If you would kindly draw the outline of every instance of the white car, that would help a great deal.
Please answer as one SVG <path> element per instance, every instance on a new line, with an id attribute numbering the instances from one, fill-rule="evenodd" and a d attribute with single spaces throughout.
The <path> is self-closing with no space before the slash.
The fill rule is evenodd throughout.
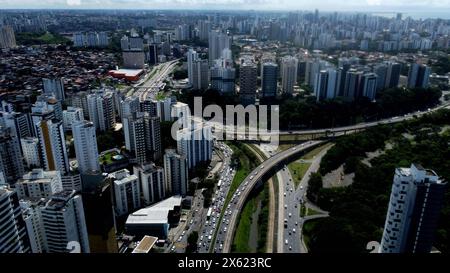
<path id="1" fill-rule="evenodd" d="M 296 233 L 296 229 L 294 227 L 292 230 L 293 233 Z"/>

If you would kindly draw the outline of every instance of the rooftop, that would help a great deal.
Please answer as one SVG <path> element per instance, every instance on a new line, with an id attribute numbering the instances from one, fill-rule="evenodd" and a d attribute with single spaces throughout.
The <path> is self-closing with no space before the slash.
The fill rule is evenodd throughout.
<path id="1" fill-rule="evenodd" d="M 149 252 L 152 248 L 158 239 L 157 237 L 149 236 L 147 235 L 143 237 L 143 238 L 136 247 L 133 251 L 132 253 L 149 253 Z"/>
<path id="2" fill-rule="evenodd" d="M 181 206 L 182 196 L 173 196 L 150 206 L 139 210 L 129 215 L 126 221 L 126 224 L 164 224 L 168 223 L 168 217 L 169 211 L 173 210 L 177 206 Z"/>

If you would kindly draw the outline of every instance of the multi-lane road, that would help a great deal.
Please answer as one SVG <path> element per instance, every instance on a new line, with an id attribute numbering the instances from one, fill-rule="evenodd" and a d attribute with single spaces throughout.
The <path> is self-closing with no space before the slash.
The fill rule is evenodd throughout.
<path id="1" fill-rule="evenodd" d="M 223 228 L 223 226 L 228 224 L 229 220 L 227 221 L 226 217 L 223 217 L 220 223 L 220 215 L 225 208 L 223 207 L 236 171 L 230 166 L 231 158 L 233 152 L 231 148 L 225 144 L 220 144 L 216 147 L 223 155 L 223 164 L 220 173 L 219 179 L 220 187 L 218 185 L 216 188 L 213 195 L 213 201 L 210 207 L 211 211 L 211 215 L 205 214 L 203 218 L 198 220 L 202 222 L 200 230 L 197 251 L 201 253 L 207 253 L 211 251 L 220 251 L 220 243 L 216 246 L 215 242 L 223 240 L 219 232 L 214 243 L 213 241 L 217 229 Z"/>
<path id="2" fill-rule="evenodd" d="M 237 136 L 237 140 L 243 140 L 248 139 L 255 140 L 259 137 L 269 137 L 285 135 L 309 135 L 332 134 L 341 133 L 351 131 L 363 130 L 372 127 L 374 127 L 385 124 L 393 124 L 412 119 L 443 108 L 450 108 L 450 102 L 443 102 L 442 104 L 434 108 L 428 109 L 425 111 L 418 111 L 400 116 L 369 122 L 348 126 L 328 128 L 321 129 L 301 130 L 282 131 L 278 130 L 269 130 L 265 131 L 252 128 L 247 128 L 225 125 L 215 122 L 209 122 L 210 125 L 214 126 L 216 134 L 225 133 L 228 138 L 232 139 Z"/>
<path id="3" fill-rule="evenodd" d="M 155 96 L 158 92 L 164 88 L 164 82 L 175 67 L 179 59 L 178 59 L 160 64 L 154 67 L 153 69 L 147 77 L 147 78 L 132 87 L 137 91 L 133 94 L 139 96 L 140 100 L 142 101 L 146 99 L 150 96 Z"/>
<path id="4" fill-rule="evenodd" d="M 242 183 L 237 189 L 234 194 L 229 208 L 225 208 L 232 214 L 226 214 L 230 217 L 227 230 L 223 231 L 224 235 L 223 252 L 229 252 L 231 248 L 234 232 L 238 221 L 239 215 L 242 210 L 246 200 L 254 186 L 262 179 L 265 177 L 267 172 L 272 171 L 272 169 L 288 158 L 320 144 L 324 141 L 309 141 L 311 142 L 304 143 L 291 148 L 274 155 L 262 163 L 245 178 Z"/>

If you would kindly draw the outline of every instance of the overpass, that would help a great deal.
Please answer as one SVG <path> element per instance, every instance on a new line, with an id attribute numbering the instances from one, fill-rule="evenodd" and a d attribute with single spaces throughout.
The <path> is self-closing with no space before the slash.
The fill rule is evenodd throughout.
<path id="1" fill-rule="evenodd" d="M 239 216 L 244 206 L 245 202 L 253 189 L 260 183 L 262 183 L 271 177 L 286 164 L 298 157 L 301 154 L 325 142 L 325 141 L 317 140 L 319 141 L 310 141 L 296 146 L 276 154 L 264 161 L 246 177 L 236 191 L 236 199 L 230 202 L 230 209 L 232 213 L 230 219 L 223 246 L 223 252 L 226 253 L 230 252 L 233 241 L 235 229 L 239 219 Z"/>
<path id="2" fill-rule="evenodd" d="M 427 111 L 419 111 L 396 117 L 384 119 L 382 120 L 358 124 L 349 126 L 338 127 L 319 129 L 299 130 L 277 131 L 259 131 L 254 128 L 239 127 L 228 125 L 223 126 L 222 124 L 215 122 L 216 123 L 209 122 L 214 128 L 216 133 L 225 133 L 230 139 L 245 140 L 252 140 L 256 141 L 262 137 L 268 137 L 288 135 L 293 135 L 297 136 L 306 135 L 326 135 L 326 137 L 332 137 L 341 135 L 347 133 L 345 132 L 359 131 L 378 126 L 380 125 L 393 124 L 413 119 L 438 110 L 444 108 L 450 108 L 450 102 L 446 102 L 438 106 Z"/>

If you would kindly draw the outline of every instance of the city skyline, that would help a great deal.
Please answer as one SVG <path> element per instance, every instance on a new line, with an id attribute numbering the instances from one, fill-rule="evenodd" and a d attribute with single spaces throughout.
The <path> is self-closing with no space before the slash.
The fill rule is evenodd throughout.
<path id="1" fill-rule="evenodd" d="M 368 13 L 369 7 L 385 9 L 395 4 L 410 9 L 404 0 L 395 0 L 390 4 L 383 0 L 349 1 L 338 9 L 366 7 L 364 12 L 328 12 L 324 5 L 335 6 L 333 1 L 321 0 L 310 5 L 292 0 L 219 0 L 217 5 L 211 0 L 195 0 L 189 10 L 184 8 L 188 0 L 98 0 L 42 0 L 42 9 L 1 10 L 0 22 L 0 228 L 0 253 L 106 253 L 365 253 L 369 252 L 422 253 L 450 253 L 450 197 L 446 189 L 450 176 L 450 47 L 450 20 L 434 19 L 418 20 L 399 9 L 387 17 L 387 11 Z M 430 1 L 428 10 L 434 10 L 450 1 Z M 288 10 L 259 11 L 275 5 Z M 17 5 L 10 1 L 0 0 L 0 7 Z M 418 0 L 411 0 L 416 12 L 427 10 L 418 7 Z M 18 0 L 24 8 L 32 0 Z"/>
<path id="2" fill-rule="evenodd" d="M 413 17 L 428 17 L 433 18 L 438 17 L 449 18 L 448 12 L 450 4 L 450 0 L 429 0 L 427 1 L 415 0 L 410 1 L 402 0 L 389 1 L 385 0 L 356 0 L 346 1 L 338 6 L 334 5 L 335 0 L 321 0 L 312 2 L 303 0 L 299 1 L 293 0 L 276 0 L 272 1 L 264 0 L 195 0 L 191 1 L 185 0 L 156 0 L 152 1 L 138 0 L 109 0 L 105 1 L 91 0 L 46 0 L 36 3 L 36 1 L 28 0 L 10 1 L 12 0 L 0 0 L 0 5 L 5 9 L 124 9 L 155 10 L 161 9 L 180 10 L 193 10 L 197 9 L 206 10 L 248 10 L 275 11 L 298 10 L 304 11 L 318 9 L 322 11 L 329 12 L 337 11 L 344 12 L 362 12 L 373 13 L 384 12 L 391 13 L 402 12 L 407 13 Z"/>

